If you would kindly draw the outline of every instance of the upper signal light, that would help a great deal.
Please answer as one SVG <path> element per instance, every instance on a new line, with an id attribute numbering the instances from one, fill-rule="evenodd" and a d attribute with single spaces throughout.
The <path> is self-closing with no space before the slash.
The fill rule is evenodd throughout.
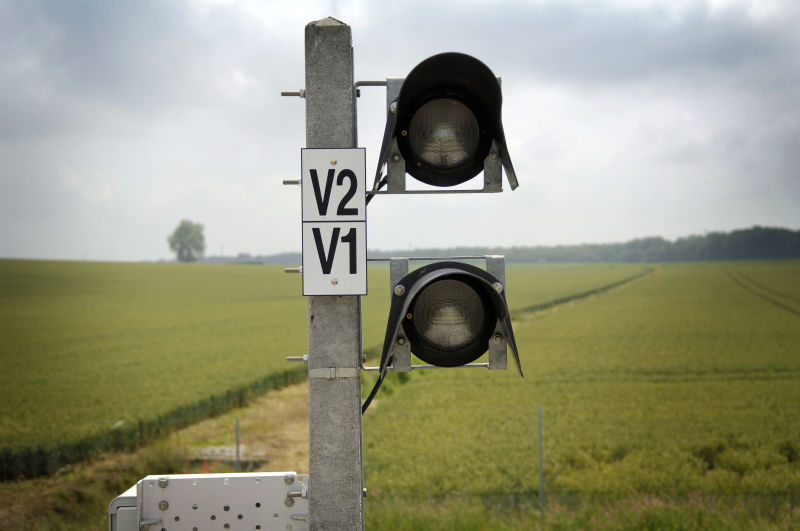
<path id="1" fill-rule="evenodd" d="M 426 184 L 438 187 L 451 187 L 465 182 L 484 172 L 484 192 L 502 191 L 501 166 L 505 171 L 511 190 L 516 189 L 518 183 L 508 152 L 501 118 L 502 96 L 500 82 L 486 65 L 474 57 L 461 53 L 449 52 L 433 56 L 419 63 L 402 82 L 396 99 L 389 93 L 389 112 L 379 162 L 379 168 L 388 163 L 389 192 L 392 192 L 392 172 L 403 172 Z"/>

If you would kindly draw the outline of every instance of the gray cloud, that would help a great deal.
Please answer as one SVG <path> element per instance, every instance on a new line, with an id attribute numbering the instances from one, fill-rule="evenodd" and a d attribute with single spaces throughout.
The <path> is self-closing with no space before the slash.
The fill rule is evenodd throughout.
<path id="1" fill-rule="evenodd" d="M 478 243 L 528 244 L 618 240 L 652 233 L 672 237 L 708 229 L 729 229 L 756 223 L 799 226 L 800 64 L 800 38 L 794 26 L 800 7 L 787 3 L 771 16 L 753 17 L 742 3 L 713 9 L 701 1 L 671 11 L 657 3 L 568 2 L 438 3 L 321 2 L 312 7 L 249 3 L 126 1 L 111 2 L 36 0 L 17 2 L 0 0 L 0 222 L 0 256 L 134 259 L 168 257 L 164 237 L 183 216 L 205 223 L 210 252 L 276 252 L 299 249 L 299 197 L 279 184 L 299 171 L 299 147 L 304 143 L 304 102 L 280 98 L 278 91 L 303 87 L 303 25 L 329 14 L 352 24 L 357 80 L 401 76 L 427 55 L 447 50 L 466 51 L 484 60 L 504 81 L 506 128 L 522 186 L 515 193 L 487 198 L 381 198 L 370 213 L 370 246 L 438 245 Z M 359 106 L 360 138 L 372 165 L 383 125 L 383 96 L 378 89 L 364 89 Z M 453 221 L 450 230 L 438 232 L 423 229 L 438 208 Z M 107 243 L 114 232 L 126 234 L 129 245 Z M 503 222 L 502 237 L 490 227 Z"/>
<path id="2" fill-rule="evenodd" d="M 374 4 L 369 5 L 369 23 L 359 30 L 367 40 L 381 41 L 385 45 L 378 51 L 385 56 L 420 57 L 420 51 L 443 51 L 453 44 L 485 57 L 499 73 L 525 73 L 528 77 L 558 82 L 596 85 L 641 82 L 651 76 L 707 74 L 727 76 L 758 71 L 767 76 L 752 82 L 779 82 L 788 76 L 792 84 L 797 81 L 797 45 L 799 41 L 794 23 L 800 13 L 800 8 L 787 3 L 780 14 L 765 21 L 753 20 L 742 6 L 712 11 L 705 2 L 699 2 L 678 13 L 669 13 L 662 7 L 652 4 L 626 6 L 603 1 L 588 5 L 582 2 L 509 2 L 499 6 L 492 3 L 480 4 L 468 9 L 457 9 L 455 3 L 403 3 L 387 8 Z M 407 11 L 423 11 L 427 14 L 405 24 L 393 23 L 407 17 Z M 425 39 L 414 39 L 412 35 L 425 35 Z"/>

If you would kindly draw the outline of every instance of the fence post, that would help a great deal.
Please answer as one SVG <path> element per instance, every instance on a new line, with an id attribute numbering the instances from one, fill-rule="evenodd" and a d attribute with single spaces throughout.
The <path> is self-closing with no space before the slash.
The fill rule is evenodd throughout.
<path id="1" fill-rule="evenodd" d="M 240 455 L 240 421 L 239 416 L 236 416 L 235 429 L 236 451 L 236 472 L 241 472 Z"/>
<path id="2" fill-rule="evenodd" d="M 538 404 L 538 446 L 539 468 L 539 498 L 540 508 L 543 515 L 545 510 L 545 501 L 544 478 L 543 446 L 543 437 L 542 414 L 542 405 Z"/>

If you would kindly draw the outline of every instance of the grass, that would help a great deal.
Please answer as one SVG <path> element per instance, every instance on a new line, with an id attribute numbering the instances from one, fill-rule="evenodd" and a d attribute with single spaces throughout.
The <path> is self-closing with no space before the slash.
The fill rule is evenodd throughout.
<path id="1" fill-rule="evenodd" d="M 633 493 L 619 499 L 584 500 L 578 505 L 549 504 L 544 514 L 533 504 L 488 496 L 456 497 L 419 503 L 418 499 L 397 497 L 391 505 L 385 504 L 377 508 L 367 499 L 367 529 L 418 530 L 537 530 L 720 530 L 776 530 L 795 529 L 800 523 L 800 510 L 787 503 L 767 507 L 758 501 L 727 500 L 695 492 L 685 497 L 677 498 L 640 493 Z"/>
<path id="2" fill-rule="evenodd" d="M 618 282 L 650 269 L 651 268 L 638 264 L 508 264 L 507 269 L 508 284 L 507 296 L 509 308 L 513 311 L 550 302 L 568 296 L 582 293 Z"/>
<path id="3" fill-rule="evenodd" d="M 285 275 L 281 268 L 232 265 L 95 263 L 1 260 L 0 265 L 0 360 L 5 368 L 0 375 L 0 385 L 8 392 L 0 408 L 0 478 L 49 474 L 63 465 L 83 459 L 102 449 L 131 448 L 168 431 L 247 402 L 251 396 L 305 378 L 304 366 L 287 364 L 284 357 L 306 352 L 306 301 L 300 295 L 300 277 Z M 619 280 L 639 266 L 591 267 L 513 266 L 508 273 L 518 292 L 534 302 Z M 364 344 L 369 351 L 382 342 L 388 303 L 388 267 L 379 265 L 370 269 L 370 296 L 363 298 Z"/>
<path id="4" fill-rule="evenodd" d="M 733 281 L 726 271 L 743 271 L 777 291 L 788 292 L 800 282 L 800 265 L 797 261 L 775 265 L 770 263 L 673 265 L 609 292 L 540 313 L 524 315 L 514 326 L 527 378 L 521 380 L 513 371 L 491 373 L 475 370 L 432 371 L 378 399 L 364 421 L 365 479 L 372 495 L 368 502 L 368 521 L 390 511 L 398 497 L 407 500 L 406 511 L 433 529 L 439 524 L 423 517 L 427 508 L 458 499 L 475 500 L 496 497 L 513 507 L 537 507 L 539 491 L 536 406 L 543 405 L 545 491 L 550 500 L 617 500 L 644 493 L 665 500 L 685 498 L 695 491 L 726 499 L 740 495 L 756 505 L 765 500 L 772 509 L 788 504 L 788 515 L 800 504 L 800 332 L 798 316 L 765 300 Z M 784 272 L 782 277 L 771 274 L 774 267 Z"/>
<path id="5" fill-rule="evenodd" d="M 48 472 L 105 447 L 129 447 L 147 434 L 156 434 L 246 400 L 248 387 L 260 381 L 267 388 L 292 380 L 282 356 L 303 348 L 296 334 L 274 334 L 275 329 L 301 329 L 304 310 L 298 287 L 283 279 L 277 268 L 164 264 L 108 264 L 104 263 L 0 261 L 0 358 L 4 366 L 0 384 L 7 391 L 0 409 L 4 421 L 0 430 L 5 472 L 19 470 L 25 475 Z"/>
<path id="6" fill-rule="evenodd" d="M 409 379 L 392 373 L 364 419 L 367 528 L 422 529 L 783 529 L 800 524 L 800 370 L 799 261 L 668 265 L 617 288 L 537 312 L 516 311 L 515 330 L 527 378 L 521 380 L 514 371 L 456 370 L 417 372 Z M 305 352 L 305 302 L 300 295 L 299 279 L 270 267 L 160 264 L 99 264 L 0 261 L 0 383 L 6 390 L 0 441 L 5 448 L 42 444 L 108 431 L 120 419 L 132 424 L 245 388 L 287 366 L 282 357 Z M 183 470 L 188 441 L 185 437 L 140 450 L 133 465 L 115 465 L 101 474 L 89 465 L 63 470 L 52 478 L 2 484 L 1 495 L 9 500 L 14 491 L 36 492 L 45 523 L 34 528 L 97 528 L 80 524 L 101 506 L 141 475 Z M 643 271 L 642 266 L 509 266 L 509 301 L 518 309 L 622 280 Z M 379 345 L 385 324 L 387 270 L 370 270 L 370 296 L 363 300 L 364 346 Z M 536 405 L 543 404 L 546 512 L 539 512 Z M 231 423 L 222 416 L 188 438 L 222 445 Z M 260 427 L 264 419 L 243 426 Z"/>
<path id="7" fill-rule="evenodd" d="M 286 363 L 285 356 L 306 353 L 306 300 L 301 296 L 300 277 L 286 275 L 280 267 L 23 261 L 0 260 L 0 386 L 6 391 L 0 407 L 0 478 L 49 474 L 60 466 L 86 458 L 94 452 L 110 448 L 128 448 L 180 426 L 245 403 L 253 395 L 305 378 L 305 366 Z M 364 302 L 365 341 L 378 342 L 379 312 Z M 371 275 L 372 286 L 384 286 L 388 272 L 377 268 Z M 381 291 L 376 287 L 373 306 L 382 303 Z"/>
<path id="8" fill-rule="evenodd" d="M 15 481 L 0 482 L 0 498 L 4 502 L 0 507 L 0 529 L 73 530 L 108 530 L 107 511 L 109 501 L 148 474 L 193 473 L 230 473 L 235 469 L 230 463 L 212 459 L 203 461 L 187 458 L 208 445 L 233 447 L 235 419 L 239 416 L 244 456 L 258 454 L 268 470 L 307 472 L 308 459 L 307 387 L 303 382 L 254 398 L 247 408 L 236 408 L 222 415 L 196 423 L 152 444 L 129 453 L 107 454 L 91 462 L 66 467 L 49 477 Z"/>
<path id="9" fill-rule="evenodd" d="M 3 408 L 4 423 L 0 438 L 6 444 L 12 437 L 17 445 L 32 445 L 52 436 L 54 422 L 61 435 L 69 438 L 108 429 L 112 425 L 167 413 L 177 404 L 188 404 L 252 381 L 254 373 L 262 375 L 285 368 L 278 354 L 302 348 L 295 334 L 275 335 L 272 330 L 298 326 L 305 308 L 292 285 L 280 279 L 277 268 L 225 267 L 224 275 L 210 266 L 166 264 L 121 264 L 0 261 L 0 295 L 2 301 L 0 355 L 5 368 L 0 383 L 9 393 Z"/>

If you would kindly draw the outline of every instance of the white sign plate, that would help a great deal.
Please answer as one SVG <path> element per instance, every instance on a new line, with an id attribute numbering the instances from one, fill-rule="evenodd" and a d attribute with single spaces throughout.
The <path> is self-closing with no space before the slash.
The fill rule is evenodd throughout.
<path id="1" fill-rule="evenodd" d="M 303 234 L 302 250 L 303 272 L 303 295 L 367 295 L 366 220 L 366 168 L 364 148 L 348 149 L 301 149 L 302 216 Z"/>

